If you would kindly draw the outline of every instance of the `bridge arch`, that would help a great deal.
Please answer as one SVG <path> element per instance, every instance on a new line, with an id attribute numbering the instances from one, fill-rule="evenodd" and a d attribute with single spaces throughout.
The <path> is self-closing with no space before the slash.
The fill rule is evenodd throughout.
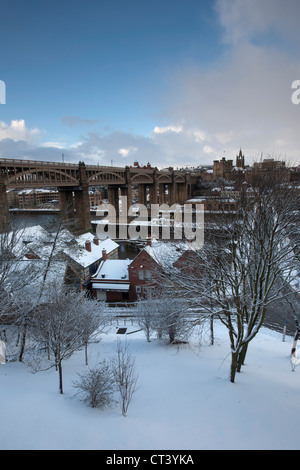
<path id="1" fill-rule="evenodd" d="M 146 173 L 138 173 L 131 176 L 131 183 L 134 184 L 152 184 L 154 183 L 153 178 L 152 176 Z"/>
<path id="2" fill-rule="evenodd" d="M 91 183 L 98 184 L 118 184 L 122 185 L 126 184 L 126 179 L 119 173 L 112 171 L 100 171 L 92 173 L 88 177 L 88 183 L 91 184 Z"/>
<path id="3" fill-rule="evenodd" d="M 185 182 L 185 177 L 182 175 L 176 175 L 174 179 L 174 182 L 177 183 L 185 183 L 186 181 Z"/>
<path id="4" fill-rule="evenodd" d="M 157 183 L 160 184 L 171 184 L 172 182 L 172 176 L 170 175 L 162 175 L 164 174 L 157 176 Z"/>
<path id="5" fill-rule="evenodd" d="M 16 174 L 7 178 L 7 185 L 11 187 L 15 185 L 19 187 L 22 186 L 29 186 L 33 185 L 36 186 L 37 184 L 45 186 L 46 185 L 56 186 L 67 185 L 77 186 L 79 183 L 78 178 L 75 171 L 73 175 L 65 170 L 61 170 L 57 168 L 29 169 L 31 168 L 14 173 Z"/>

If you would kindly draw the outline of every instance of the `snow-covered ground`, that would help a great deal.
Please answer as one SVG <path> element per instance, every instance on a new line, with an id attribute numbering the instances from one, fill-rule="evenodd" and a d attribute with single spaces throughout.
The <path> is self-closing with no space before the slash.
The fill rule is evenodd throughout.
<path id="1" fill-rule="evenodd" d="M 116 325 L 111 325 L 108 334 L 102 335 L 102 341 L 89 345 L 89 366 L 93 365 L 106 358 L 114 356 L 117 339 L 129 342 L 130 350 L 135 357 L 139 376 L 138 383 L 139 387 L 132 399 L 127 416 L 123 417 L 118 406 L 103 411 L 90 408 L 76 397 L 73 382 L 88 366 L 84 366 L 84 351 L 80 351 L 63 363 L 64 395 L 58 394 L 58 376 L 54 369 L 33 374 L 28 367 L 17 362 L 8 362 L 0 367 L 0 423 L 0 446 L 1 450 L 32 449 L 73 449 L 137 450 L 182 449 L 186 450 L 211 449 L 300 449 L 299 427 L 300 411 L 300 367 L 292 373 L 289 358 L 292 342 L 291 336 L 283 343 L 282 335 L 263 328 L 249 348 L 246 365 L 233 384 L 229 380 L 230 353 L 226 330 L 220 325 L 215 328 L 215 346 L 210 346 L 208 336 L 199 344 L 197 334 L 193 343 L 179 347 L 167 346 L 154 339 L 148 344 L 142 332 L 127 335 L 116 335 Z M 128 326 L 128 332 L 136 329 L 136 325 Z"/>

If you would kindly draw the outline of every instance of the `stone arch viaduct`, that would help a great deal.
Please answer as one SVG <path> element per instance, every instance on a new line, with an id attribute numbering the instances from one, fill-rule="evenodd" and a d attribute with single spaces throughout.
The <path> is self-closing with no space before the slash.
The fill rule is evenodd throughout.
<path id="1" fill-rule="evenodd" d="M 148 165 L 144 167 L 121 167 L 90 165 L 85 165 L 82 161 L 78 164 L 9 159 L 0 159 L 0 224 L 5 221 L 8 215 L 8 206 L 6 194 L 6 189 L 21 189 L 58 187 L 60 195 L 60 207 L 61 213 L 67 214 L 69 218 L 76 218 L 78 230 L 86 231 L 91 229 L 91 220 L 89 202 L 89 187 L 96 186 L 107 186 L 109 203 L 118 208 L 119 194 L 127 196 L 128 205 L 132 204 L 132 187 L 136 186 L 138 190 L 138 202 L 147 206 L 147 198 L 150 204 L 161 204 L 166 203 L 170 205 L 176 203 L 183 204 L 192 194 L 192 186 L 198 177 L 187 171 L 175 170 L 171 168 L 164 170 L 159 170 Z"/>

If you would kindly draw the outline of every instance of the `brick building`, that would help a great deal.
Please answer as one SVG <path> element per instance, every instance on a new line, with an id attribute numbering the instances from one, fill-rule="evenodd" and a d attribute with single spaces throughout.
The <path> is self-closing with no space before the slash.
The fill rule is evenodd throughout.
<path id="1" fill-rule="evenodd" d="M 96 272 L 105 253 L 105 259 L 117 259 L 119 245 L 111 239 L 100 240 L 89 232 L 76 238 L 73 244 L 67 248 L 65 248 L 63 252 L 68 262 L 66 277 L 67 282 L 77 285 L 82 289 L 88 288 L 92 277 Z"/>
<path id="2" fill-rule="evenodd" d="M 129 297 L 131 301 L 134 301 L 141 297 L 149 297 L 156 292 L 160 285 L 162 280 L 163 270 L 160 265 L 150 253 L 148 249 L 143 249 L 131 263 L 128 268 L 129 272 L 129 280 L 130 284 Z"/>
<path id="3" fill-rule="evenodd" d="M 183 266 L 187 266 L 188 258 L 184 252 L 173 244 L 154 240 L 155 241 L 148 240 L 147 246 L 132 260 L 111 260 L 103 259 L 95 274 L 91 279 L 93 296 L 99 300 L 104 300 L 112 302 L 125 301 L 134 302 L 140 298 L 150 297 L 159 291 L 164 276 L 167 271 L 174 268 L 174 263 L 177 262 L 176 267 L 183 270 Z M 178 260 L 183 256 L 181 264 Z"/>
<path id="4" fill-rule="evenodd" d="M 196 206 L 199 204 L 204 206 L 204 212 L 223 212 L 223 213 L 236 211 L 238 202 L 238 196 L 228 197 L 223 197 L 220 193 L 220 196 L 205 196 L 191 199 L 187 201 L 187 204 L 191 204 Z"/>
<path id="5" fill-rule="evenodd" d="M 223 178 L 229 180 L 230 180 L 232 175 L 233 169 L 233 160 L 226 160 L 224 157 L 220 160 L 215 160 L 213 163 L 213 173 L 214 179 Z"/>
<path id="6" fill-rule="evenodd" d="M 49 206 L 49 205 L 53 206 L 58 207 L 59 203 L 59 195 L 58 191 L 49 189 L 35 189 L 29 190 L 29 189 L 18 192 L 17 199 L 17 204 L 20 209 L 29 208 Z"/>

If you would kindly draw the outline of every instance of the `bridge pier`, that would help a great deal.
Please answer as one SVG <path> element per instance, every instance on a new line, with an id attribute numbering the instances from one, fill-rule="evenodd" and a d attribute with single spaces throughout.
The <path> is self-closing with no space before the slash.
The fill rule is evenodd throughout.
<path id="1" fill-rule="evenodd" d="M 174 200 L 180 204 L 184 204 L 188 198 L 187 193 L 187 189 L 185 184 L 175 184 L 174 191 Z"/>
<path id="2" fill-rule="evenodd" d="M 113 205 L 116 211 L 116 215 L 118 218 L 120 206 L 119 205 L 119 196 L 128 198 L 127 199 L 127 203 L 125 209 L 126 214 L 128 214 L 128 210 L 129 208 L 132 204 L 132 192 L 131 187 L 130 176 L 129 171 L 126 178 L 127 184 L 118 186 L 114 185 L 108 185 L 108 200 L 109 204 Z M 122 213 L 124 217 L 124 209 L 122 206 Z"/>
<path id="3" fill-rule="evenodd" d="M 138 187 L 138 203 L 146 206 L 147 208 L 147 188 L 146 184 L 139 184 Z"/>
<path id="4" fill-rule="evenodd" d="M 73 190 L 71 190 L 67 188 L 58 188 L 59 194 L 59 204 L 61 217 L 66 221 L 68 221 L 74 218 L 74 209 L 75 211 L 74 205 Z"/>
<path id="5" fill-rule="evenodd" d="M 92 230 L 91 221 L 88 182 L 84 163 L 80 162 L 79 165 L 79 178 L 80 186 L 68 187 L 59 188 L 59 200 L 61 215 L 62 218 L 71 225 L 72 230 L 81 233 L 83 233 Z"/>
<path id="6" fill-rule="evenodd" d="M 154 184 L 149 186 L 149 201 L 150 205 L 153 204 L 157 204 L 158 200 L 158 193 L 157 195 L 158 189 L 157 184 L 155 181 Z"/>
<path id="7" fill-rule="evenodd" d="M 163 183 L 159 184 L 159 205 L 164 204 L 166 199 L 165 190 L 165 184 L 161 184 Z"/>
<path id="8" fill-rule="evenodd" d="M 9 219 L 9 212 L 7 196 L 6 190 L 7 188 L 6 184 L 4 183 L 4 179 L 2 175 L 0 175 L 0 232 L 2 232 L 6 230 Z"/>
<path id="9" fill-rule="evenodd" d="M 127 198 L 127 207 L 125 207 L 126 210 L 128 214 L 128 210 L 129 208 L 132 204 L 132 198 L 131 185 L 128 186 L 120 188 L 120 195 Z"/>
<path id="10" fill-rule="evenodd" d="M 117 212 L 119 208 L 119 187 L 117 186 L 108 186 L 108 200 L 109 204 L 113 205 Z"/>

